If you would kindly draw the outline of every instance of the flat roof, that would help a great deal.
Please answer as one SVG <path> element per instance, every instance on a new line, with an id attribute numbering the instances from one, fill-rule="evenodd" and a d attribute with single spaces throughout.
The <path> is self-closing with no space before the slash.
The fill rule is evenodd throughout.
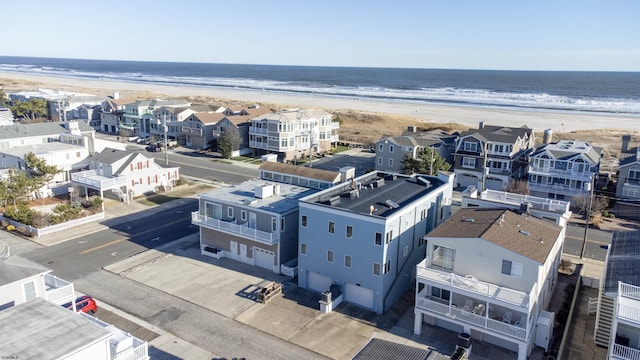
<path id="1" fill-rule="evenodd" d="M 290 184 L 282 183 L 260 179 L 252 179 L 230 187 L 221 188 L 201 194 L 199 198 L 219 203 L 234 204 L 280 214 L 285 213 L 298 207 L 298 199 L 312 194 L 319 190 Z M 262 198 L 256 197 L 256 187 L 261 186 L 274 186 L 280 188 L 273 196 Z"/>
<path id="2" fill-rule="evenodd" d="M 63 358 L 82 348 L 107 338 L 111 337 L 111 332 L 103 328 L 82 316 L 62 307 L 46 301 L 40 297 L 23 304 L 0 311 L 0 353 L 4 358 L 50 360 Z"/>
<path id="3" fill-rule="evenodd" d="M 302 199 L 305 202 L 320 204 L 357 213 L 385 217 L 389 216 L 408 203 L 431 192 L 445 182 L 435 177 L 421 175 L 411 176 L 378 172 L 371 172 L 355 179 L 351 182 L 347 182 L 320 192 L 312 196 Z M 373 212 L 370 211 L 373 205 Z"/>
<path id="4" fill-rule="evenodd" d="M 31 152 L 32 152 L 36 155 L 40 155 L 45 154 L 52 152 L 74 150 L 83 150 L 86 148 L 84 146 L 65 143 L 59 142 L 50 142 L 41 144 L 20 146 L 8 148 L 1 149 L 0 152 L 1 153 L 17 157 L 21 157 Z"/>
<path id="5" fill-rule="evenodd" d="M 606 268 L 604 293 L 618 293 L 618 281 L 636 286 L 640 286 L 640 231 L 619 231 L 614 232 L 606 262 Z"/>
<path id="6" fill-rule="evenodd" d="M 4 259 L 0 259 L 0 286 L 6 285 L 39 274 L 51 272 L 52 271 L 36 263 L 21 257 L 14 255 Z"/>

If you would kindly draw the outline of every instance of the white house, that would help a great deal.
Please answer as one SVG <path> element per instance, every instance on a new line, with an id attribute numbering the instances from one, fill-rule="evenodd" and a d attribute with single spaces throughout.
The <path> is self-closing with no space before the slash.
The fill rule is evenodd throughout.
<path id="1" fill-rule="evenodd" d="M 417 266 L 416 297 L 414 333 L 420 334 L 424 323 L 467 334 L 478 340 L 495 344 L 518 353 L 518 360 L 525 360 L 536 344 L 548 349 L 550 334 L 553 324 L 553 314 L 545 311 L 557 279 L 557 270 L 560 264 L 564 240 L 564 228 L 550 221 L 539 219 L 527 213 L 504 209 L 485 209 L 467 208 L 460 210 L 424 237 L 426 245 L 426 258 Z"/>
<path id="2" fill-rule="evenodd" d="M 0 312 L 0 353 L 4 359 L 72 360 L 86 359 L 99 360 L 149 360 L 147 343 L 117 328 L 98 319 L 81 312 L 77 313 L 41 299 L 37 298 Z"/>

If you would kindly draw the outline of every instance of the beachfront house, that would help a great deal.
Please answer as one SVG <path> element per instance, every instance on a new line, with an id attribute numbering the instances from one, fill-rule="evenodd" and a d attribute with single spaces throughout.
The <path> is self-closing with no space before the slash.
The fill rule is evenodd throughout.
<path id="1" fill-rule="evenodd" d="M 0 299 L 0 313 L 6 309 L 16 306 L 37 298 L 41 298 L 57 305 L 62 305 L 75 299 L 75 295 L 73 283 L 59 278 L 53 275 L 51 270 L 31 261 L 19 256 L 14 255 L 6 258 L 0 257 Z M 5 248 L 0 248 L 0 251 L 4 251 L 2 255 L 7 255 L 9 251 Z"/>
<path id="2" fill-rule="evenodd" d="M 153 111 L 162 107 L 187 107 L 192 104 L 188 101 L 172 99 L 167 100 L 159 99 L 154 100 L 139 100 L 132 103 L 128 103 L 124 105 L 124 112 L 122 117 L 122 121 L 118 124 L 119 135 L 128 137 L 139 136 L 141 133 L 144 134 L 148 132 L 149 120 L 153 118 Z"/>
<path id="3" fill-rule="evenodd" d="M 555 143 L 542 144 L 530 156 L 528 172 L 528 188 L 531 195 L 569 201 L 575 197 L 588 196 L 591 186 L 594 186 L 595 177 L 598 173 L 602 154 L 602 148 L 595 147 L 586 142 L 577 140 L 562 140 Z"/>
<path id="4" fill-rule="evenodd" d="M 37 298 L 0 312 L 0 352 L 4 358 L 19 359 L 66 360 L 86 359 L 105 360 L 149 360 L 148 343 L 111 325 L 82 312 L 77 313 L 39 298 Z"/>
<path id="5" fill-rule="evenodd" d="M 272 162 L 264 162 L 260 168 L 261 178 L 247 181 L 231 187 L 221 188 L 199 195 L 199 210 L 192 214 L 192 223 L 200 227 L 200 238 L 201 254 L 218 258 L 224 257 L 267 269 L 277 273 L 287 269 L 295 269 L 297 255 L 298 233 L 298 200 L 317 191 L 322 186 L 330 187 L 342 179 L 341 173 Z"/>
<path id="6" fill-rule="evenodd" d="M 128 99 L 120 98 L 119 93 L 114 93 L 112 97 L 109 97 L 103 102 L 100 114 L 100 128 L 102 132 L 112 134 L 119 134 L 119 124 L 124 123 L 125 105 L 134 103 L 136 99 Z"/>
<path id="7" fill-rule="evenodd" d="M 539 219 L 526 212 L 519 212 L 508 209 L 491 209 L 463 208 L 422 238 L 427 257 L 417 265 L 416 296 L 414 334 L 421 335 L 423 323 L 448 329 L 478 340 L 494 344 L 518 353 L 518 360 L 525 360 L 536 344 L 547 349 L 553 324 L 553 313 L 545 312 L 557 279 L 557 270 L 560 265 L 564 239 L 564 227 L 547 220 Z"/>
<path id="8" fill-rule="evenodd" d="M 392 174 L 374 171 L 300 199 L 299 203 L 298 286 L 318 292 L 332 291 L 336 286 L 343 295 L 343 300 L 381 314 L 390 308 L 406 291 L 413 282 L 415 265 L 424 258 L 425 248 L 423 236 L 447 218 L 450 214 L 453 176 L 441 173 L 436 176 Z"/>
<path id="9" fill-rule="evenodd" d="M 471 185 L 482 191 L 486 189 L 505 191 L 513 181 L 518 181 L 525 178 L 527 167 L 527 155 L 531 153 L 535 146 L 535 135 L 532 129 L 525 127 L 518 128 L 486 125 L 481 121 L 479 128 L 463 132 L 456 141 L 453 170 L 456 176 L 456 186 L 464 188 Z"/>
<path id="10" fill-rule="evenodd" d="M 622 138 L 621 156 L 618 167 L 619 171 L 618 176 L 618 181 L 616 189 L 616 198 L 617 198 L 615 210 L 616 215 L 638 219 L 640 212 L 637 207 L 640 206 L 640 147 L 628 147 L 631 140 L 631 135 L 625 134 Z"/>
<path id="11" fill-rule="evenodd" d="M 169 139 L 175 139 L 180 144 L 185 144 L 185 137 L 182 131 L 183 122 L 191 115 L 198 112 L 205 113 L 222 113 L 226 108 L 215 105 L 207 105 L 193 104 L 187 107 L 162 107 L 153 111 L 153 114 L 147 114 L 142 118 L 140 137 L 151 137 L 157 141 L 164 138 L 165 130 L 164 124 L 166 127 L 166 134 Z"/>
<path id="12" fill-rule="evenodd" d="M 640 296 L 640 231 L 621 231 L 614 233 L 611 243 L 608 248 L 602 280 L 600 284 L 596 316 L 594 340 L 598 346 L 608 347 L 608 359 L 625 360 L 640 359 Z"/>
<path id="13" fill-rule="evenodd" d="M 332 121 L 332 115 L 324 110 L 308 109 L 290 109 L 282 111 L 271 112 L 252 118 L 249 130 L 249 146 L 253 149 L 255 154 L 278 153 L 278 161 L 295 161 L 304 157 L 321 153 L 331 150 L 332 144 L 338 141 L 338 133 L 339 123 Z"/>
<path id="14" fill-rule="evenodd" d="M 100 191 L 102 198 L 104 190 L 112 190 L 122 201 L 127 201 L 134 197 L 150 192 L 155 192 L 161 189 L 169 190 L 179 178 L 179 167 L 164 167 L 156 163 L 154 157 L 148 157 L 143 153 L 107 148 L 89 158 L 89 170 L 72 174 L 73 185 L 84 190 L 84 194 L 89 189 Z"/>
<path id="15" fill-rule="evenodd" d="M 93 119 L 93 107 L 95 106 L 101 108 L 105 100 L 104 98 L 94 95 L 84 94 L 82 95 L 75 95 L 50 98 L 46 100 L 47 114 L 47 119 L 54 121 L 59 121 L 63 122 L 71 120 L 77 120 L 81 119 L 85 120 L 89 120 Z M 96 111 L 96 115 L 99 119 L 98 111 Z"/>

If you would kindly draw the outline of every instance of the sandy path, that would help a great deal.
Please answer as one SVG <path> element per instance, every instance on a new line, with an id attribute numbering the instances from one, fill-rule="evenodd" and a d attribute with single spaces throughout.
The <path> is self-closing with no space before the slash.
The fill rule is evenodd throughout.
<path id="1" fill-rule="evenodd" d="M 64 90 L 91 91 L 99 95 L 106 95 L 115 91 L 142 97 L 150 92 L 173 97 L 197 96 L 248 102 L 279 104 L 285 107 L 312 107 L 330 110 L 350 110 L 403 116 L 428 122 L 461 124 L 475 128 L 481 120 L 487 124 L 514 127 L 527 126 L 537 131 L 551 129 L 557 132 L 567 132 L 577 130 L 610 129 L 625 131 L 640 131 L 640 117 L 574 113 L 552 111 L 512 110 L 462 106 L 394 102 L 379 100 L 375 101 L 356 99 L 280 94 L 256 91 L 216 89 L 188 86 L 172 86 L 118 81 L 75 79 L 59 77 L 0 72 L 0 79 L 7 79 L 6 83 L 16 82 L 6 87 L 7 92 L 24 85 L 28 82 L 36 82 L 38 87 Z"/>

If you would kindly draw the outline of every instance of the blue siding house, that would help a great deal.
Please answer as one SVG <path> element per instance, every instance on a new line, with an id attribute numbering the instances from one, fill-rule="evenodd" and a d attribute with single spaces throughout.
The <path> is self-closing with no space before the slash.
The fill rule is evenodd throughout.
<path id="1" fill-rule="evenodd" d="M 424 258 L 426 252 L 422 237 L 449 216 L 454 175 L 441 173 L 436 176 L 417 175 L 409 176 L 379 172 L 371 172 L 334 187 L 300 198 L 299 205 L 298 281 L 300 287 L 320 292 L 329 290 L 331 285 L 337 285 L 344 296 L 343 300 L 380 313 L 386 311 L 410 286 L 415 277 L 415 265 Z"/>

